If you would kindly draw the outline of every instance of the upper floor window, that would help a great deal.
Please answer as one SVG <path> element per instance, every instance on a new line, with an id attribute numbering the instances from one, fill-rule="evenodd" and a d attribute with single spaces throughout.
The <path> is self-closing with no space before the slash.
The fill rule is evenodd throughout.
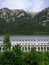
<path id="1" fill-rule="evenodd" d="M 27 43 L 24 44 L 27 45 Z"/>
<path id="2" fill-rule="evenodd" d="M 21 46 L 21 43 L 20 44 Z"/>
<path id="3" fill-rule="evenodd" d="M 17 39 L 16 41 L 18 41 Z"/>
<path id="4" fill-rule="evenodd" d="M 28 44 L 30 44 L 29 42 Z"/>
<path id="5" fill-rule="evenodd" d="M 33 44 L 36 45 L 36 43 Z"/>
<path id="6" fill-rule="evenodd" d="M 30 44 L 33 45 L 33 43 Z"/>
<path id="7" fill-rule="evenodd" d="M 40 43 L 37 44 L 40 45 Z"/>
<path id="8" fill-rule="evenodd" d="M 46 44 L 45 42 L 44 44 Z"/>
<path id="9" fill-rule="evenodd" d="M 49 46 L 49 43 L 47 43 L 48 44 Z"/>
<path id="10" fill-rule="evenodd" d="M 41 45 L 43 44 L 42 42 Z"/>

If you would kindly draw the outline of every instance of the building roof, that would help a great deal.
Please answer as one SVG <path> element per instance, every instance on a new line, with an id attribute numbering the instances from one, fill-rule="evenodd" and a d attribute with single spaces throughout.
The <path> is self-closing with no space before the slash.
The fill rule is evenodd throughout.
<path id="1" fill-rule="evenodd" d="M 40 40 L 44 40 L 42 39 L 47 40 L 49 40 L 49 36 L 10 36 L 10 40 L 12 41 L 13 40 L 38 40 L 36 39 Z M 3 40 L 3 36 L 0 36 L 0 40 Z"/>
<path id="2" fill-rule="evenodd" d="M 36 39 L 43 40 L 43 39 L 48 40 L 49 38 L 49 36 L 11 36 L 10 39 L 13 40 L 35 40 L 33 39 L 38 40 Z"/>

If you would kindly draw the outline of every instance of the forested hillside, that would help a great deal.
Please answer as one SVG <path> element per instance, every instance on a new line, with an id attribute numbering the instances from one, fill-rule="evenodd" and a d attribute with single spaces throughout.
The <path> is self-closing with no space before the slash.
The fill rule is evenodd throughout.
<path id="1" fill-rule="evenodd" d="M 47 8 L 38 13 L 36 13 L 35 16 L 33 12 L 31 16 L 31 13 L 29 13 L 21 9 L 22 10 L 15 9 L 17 10 L 11 10 L 7 8 L 2 8 L 4 9 L 0 9 L 0 35 L 3 35 L 9 33 L 7 34 L 14 35 L 49 35 L 49 8 Z"/>

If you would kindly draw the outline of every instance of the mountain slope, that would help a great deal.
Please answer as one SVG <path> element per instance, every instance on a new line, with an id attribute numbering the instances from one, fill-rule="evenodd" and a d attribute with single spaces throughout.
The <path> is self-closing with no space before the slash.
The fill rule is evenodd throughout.
<path id="1" fill-rule="evenodd" d="M 11 10 L 7 8 L 2 8 L 2 9 L 0 9 L 0 35 L 7 34 L 7 33 L 11 35 L 39 35 L 40 34 L 41 35 L 41 34 L 44 34 L 45 35 L 49 34 L 49 25 L 48 22 L 45 24 L 45 22 L 43 23 L 43 21 L 44 21 L 49 19 L 47 19 L 47 16 L 46 15 L 47 15 L 47 8 L 46 11 L 44 10 L 36 14 L 35 12 L 35 16 L 34 13 L 32 14 L 21 9 L 19 10 L 19 9 L 16 9 L 16 10 Z M 45 19 L 42 18 L 45 15 L 45 17 L 44 17 Z M 40 19 L 41 18 L 41 19 Z"/>

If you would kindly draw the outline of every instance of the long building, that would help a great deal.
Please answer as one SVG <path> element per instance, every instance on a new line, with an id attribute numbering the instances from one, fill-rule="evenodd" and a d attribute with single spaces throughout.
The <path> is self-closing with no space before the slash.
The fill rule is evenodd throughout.
<path id="1" fill-rule="evenodd" d="M 10 36 L 10 41 L 12 46 L 11 47 L 12 49 L 15 45 L 19 44 L 21 46 L 21 50 L 26 51 L 32 50 L 31 49 L 32 47 L 36 47 L 36 51 L 49 51 L 49 36 Z M 3 45 L 3 36 L 0 36 L 0 51 L 3 51 L 4 50 Z"/>

